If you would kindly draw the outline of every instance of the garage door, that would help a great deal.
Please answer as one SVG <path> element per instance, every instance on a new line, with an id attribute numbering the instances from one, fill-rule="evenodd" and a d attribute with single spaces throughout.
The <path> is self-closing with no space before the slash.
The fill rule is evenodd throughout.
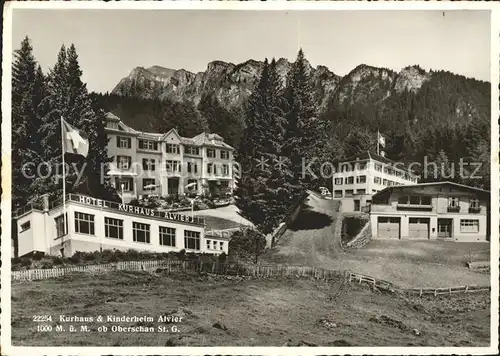
<path id="1" fill-rule="evenodd" d="M 378 237 L 388 239 L 400 239 L 400 217 L 378 217 Z"/>
<path id="2" fill-rule="evenodd" d="M 410 218 L 409 221 L 409 238 L 414 239 L 428 239 L 429 237 L 429 218 Z"/>

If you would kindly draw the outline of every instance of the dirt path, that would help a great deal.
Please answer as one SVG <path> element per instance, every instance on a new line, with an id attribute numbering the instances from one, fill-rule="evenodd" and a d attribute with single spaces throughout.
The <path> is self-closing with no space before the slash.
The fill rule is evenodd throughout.
<path id="1" fill-rule="evenodd" d="M 404 287 L 443 287 L 469 285 L 490 285 L 490 275 L 471 271 L 465 265 L 469 249 L 482 248 L 489 248 L 486 243 L 480 246 L 471 244 L 453 242 L 444 244 L 438 241 L 394 241 L 376 240 L 359 250 L 342 251 L 339 244 L 340 226 L 335 226 L 337 203 L 331 200 L 325 200 L 311 194 L 307 201 L 307 206 L 301 214 L 294 225 L 287 230 L 276 247 L 269 251 L 262 259 L 264 263 L 277 263 L 314 266 L 327 269 L 350 270 L 393 282 Z"/>

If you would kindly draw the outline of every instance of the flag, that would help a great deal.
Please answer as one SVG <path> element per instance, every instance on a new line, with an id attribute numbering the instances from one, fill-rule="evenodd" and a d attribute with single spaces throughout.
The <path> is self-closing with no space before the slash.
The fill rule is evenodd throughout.
<path id="1" fill-rule="evenodd" d="M 64 152 L 80 155 L 85 157 L 88 155 L 89 147 L 89 142 L 87 134 L 80 130 L 73 127 L 69 124 L 62 118 L 62 132 Z"/>
<path id="2" fill-rule="evenodd" d="M 386 142 L 385 141 L 385 137 L 383 137 L 379 132 L 378 135 L 378 143 L 383 147 L 385 147 Z"/>

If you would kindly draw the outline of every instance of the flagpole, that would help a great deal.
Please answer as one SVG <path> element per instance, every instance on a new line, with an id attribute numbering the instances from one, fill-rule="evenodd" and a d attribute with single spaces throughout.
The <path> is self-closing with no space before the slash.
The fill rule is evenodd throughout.
<path id="1" fill-rule="evenodd" d="M 66 179 L 65 164 L 65 160 L 64 155 L 65 157 L 64 136 L 64 121 L 62 115 L 61 117 L 61 132 L 62 154 L 62 170 L 63 180 L 62 184 L 63 198 L 62 196 L 63 202 L 63 234 L 61 238 L 61 249 L 63 257 L 64 257 L 64 250 L 63 243 L 64 235 L 67 233 L 66 228 L 67 224 L 66 217 L 66 205 L 65 201 L 66 191 Z"/>
<path id="2" fill-rule="evenodd" d="M 379 130 L 377 130 L 377 155 L 381 154 L 379 152 L 380 136 Z"/>

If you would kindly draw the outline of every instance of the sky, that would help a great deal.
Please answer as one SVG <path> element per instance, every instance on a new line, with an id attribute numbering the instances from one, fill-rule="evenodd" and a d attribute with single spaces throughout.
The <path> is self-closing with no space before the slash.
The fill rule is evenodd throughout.
<path id="1" fill-rule="evenodd" d="M 361 63 L 398 71 L 406 66 L 417 64 L 427 70 L 445 70 L 482 80 L 490 81 L 490 24 L 489 11 L 466 10 L 456 11 L 397 11 L 393 10 L 363 11 L 287 11 L 183 10 L 95 10 L 14 9 L 13 16 L 12 47 L 16 50 L 25 36 L 31 38 L 35 57 L 46 74 L 54 64 L 61 45 L 75 44 L 83 74 L 83 79 L 90 91 L 104 92 L 109 91 L 136 66 L 149 67 L 154 65 L 197 72 L 205 70 L 209 62 L 215 60 L 238 63 L 251 59 L 261 60 L 274 57 L 294 60 L 301 46 L 312 66 L 325 65 L 337 75 L 345 75 Z"/>

